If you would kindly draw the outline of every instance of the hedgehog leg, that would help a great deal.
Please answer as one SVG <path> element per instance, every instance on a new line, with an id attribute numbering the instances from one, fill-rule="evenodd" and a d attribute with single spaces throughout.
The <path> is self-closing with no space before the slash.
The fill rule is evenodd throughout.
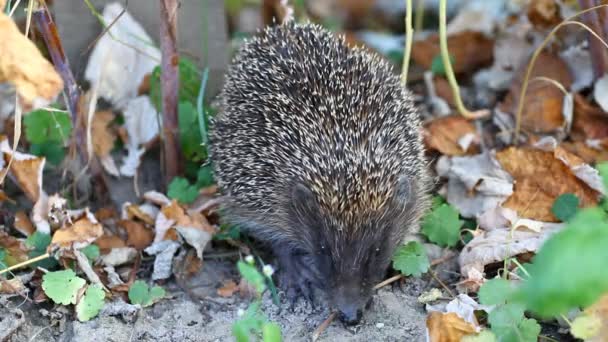
<path id="1" fill-rule="evenodd" d="M 299 298 L 303 296 L 312 306 L 314 302 L 313 289 L 312 283 L 307 275 L 307 267 L 302 258 L 301 255 L 294 253 L 288 248 L 283 247 L 276 249 L 277 253 L 276 253 L 279 264 L 279 285 L 285 292 L 288 300 L 292 309 Z"/>

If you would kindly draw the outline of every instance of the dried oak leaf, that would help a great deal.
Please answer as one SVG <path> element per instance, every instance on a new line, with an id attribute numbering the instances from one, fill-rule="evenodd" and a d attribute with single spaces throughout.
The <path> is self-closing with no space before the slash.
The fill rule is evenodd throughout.
<path id="1" fill-rule="evenodd" d="M 535 133 L 550 133 L 561 129 L 564 125 L 563 107 L 564 95 L 561 90 L 551 83 L 540 80 L 533 80 L 537 77 L 545 77 L 556 81 L 568 90 L 572 82 L 572 78 L 567 65 L 558 55 L 543 51 L 538 57 L 532 70 L 527 89 L 522 113 L 521 124 L 522 129 Z M 509 91 L 504 100 L 499 107 L 501 111 L 516 115 L 528 61 L 520 65 Z"/>
<path id="2" fill-rule="evenodd" d="M 550 28 L 558 24 L 562 21 L 559 4 L 554 0 L 532 0 L 529 4 L 527 14 L 528 18 L 533 25 L 537 28 L 543 29 Z"/>
<path id="3" fill-rule="evenodd" d="M 126 247 L 126 242 L 120 237 L 116 235 L 105 234 L 96 240 L 95 239 L 95 243 L 100 249 L 101 255 L 110 253 L 113 249 L 118 248 L 122 248 Z"/>
<path id="4" fill-rule="evenodd" d="M 453 59 L 453 69 L 456 74 L 467 73 L 492 64 L 493 58 L 493 47 L 494 41 L 486 37 L 483 33 L 470 31 L 462 31 L 448 36 L 448 48 Z M 411 49 L 412 58 L 415 62 L 426 69 L 430 69 L 434 58 L 440 54 L 439 40 L 438 35 L 435 34 L 430 36 L 426 39 L 413 42 L 412 51 Z"/>
<path id="5" fill-rule="evenodd" d="M 52 238 L 51 244 L 63 248 L 68 248 L 73 247 L 76 249 L 80 249 L 88 245 L 103 235 L 103 227 L 96 220 L 94 216 L 87 211 L 85 215 L 72 224 L 68 224 L 55 232 Z"/>
<path id="6" fill-rule="evenodd" d="M 14 84 L 25 112 L 46 105 L 54 100 L 63 88 L 63 81 L 51 63 L 44 58 L 34 43 L 21 33 L 19 29 L 12 19 L 0 11 L 0 35 L 2 39 L 0 46 L 0 83 L 8 82 Z"/>
<path id="7" fill-rule="evenodd" d="M 127 246 L 131 246 L 138 250 L 142 250 L 151 245 L 154 238 L 154 232 L 150 229 L 146 227 L 143 223 L 135 221 L 129 220 L 122 220 L 117 223 L 121 227 L 126 230 L 127 236 Z"/>
<path id="8" fill-rule="evenodd" d="M 3 149 L 4 165 L 8 164 L 12 154 L 13 158 L 9 173 L 30 201 L 34 203 L 38 201 L 42 192 L 42 175 L 45 163 L 45 158 L 17 152 L 8 152 Z"/>
<path id="9" fill-rule="evenodd" d="M 466 321 L 455 313 L 442 313 L 437 311 L 433 311 L 429 313 L 426 321 L 426 325 L 428 330 L 431 342 L 459 342 L 464 336 L 476 333 L 476 330 L 474 326 Z"/>
<path id="10" fill-rule="evenodd" d="M 443 117 L 431 121 L 425 126 L 424 133 L 424 140 L 429 149 L 436 150 L 445 155 L 454 156 L 458 156 L 478 153 L 477 145 L 470 144 L 477 138 L 477 132 L 473 124 L 460 115 L 452 115 Z M 468 136 L 473 137 L 466 146 L 463 141 Z M 465 149 L 462 147 L 469 147 Z"/>
<path id="11" fill-rule="evenodd" d="M 550 210 L 556 198 L 565 193 L 574 193 L 580 200 L 581 206 L 585 207 L 597 204 L 599 193 L 580 179 L 576 177 L 571 168 L 576 165 L 584 164 L 581 159 L 558 147 L 554 152 L 540 150 L 533 148 L 519 148 L 511 147 L 497 153 L 496 158 L 505 170 L 515 179 L 514 192 L 502 206 L 515 210 L 520 217 L 549 222 L 558 222 Z"/>
<path id="12" fill-rule="evenodd" d="M 593 105 L 580 94 L 574 94 L 574 115 L 572 129 L 570 136 L 573 140 L 578 140 L 583 141 L 589 139 L 601 139 L 608 138 L 608 113 L 606 113 L 600 108 Z"/>

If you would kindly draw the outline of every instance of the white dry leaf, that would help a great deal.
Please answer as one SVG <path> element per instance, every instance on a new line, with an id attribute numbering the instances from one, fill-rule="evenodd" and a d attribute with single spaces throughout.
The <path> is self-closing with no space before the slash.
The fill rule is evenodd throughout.
<path id="1" fill-rule="evenodd" d="M 156 217 L 155 222 L 155 229 L 154 227 L 155 234 L 154 243 L 161 242 L 164 238 L 167 232 L 176 222 L 175 220 L 167 218 L 161 210 Z"/>
<path id="2" fill-rule="evenodd" d="M 458 210 L 462 216 L 469 218 L 475 218 L 487 210 L 495 208 L 504 202 L 513 192 L 513 179 L 500 165 L 491 152 L 487 152 L 473 156 L 453 157 L 449 159 L 449 168 L 443 165 L 442 170 L 438 170 L 439 175 L 448 178 L 446 200 Z"/>
<path id="3" fill-rule="evenodd" d="M 480 329 L 479 325 L 475 317 L 475 310 L 484 310 L 488 307 L 479 304 L 469 296 L 466 294 L 460 294 L 447 304 L 445 309 L 447 313 L 456 313 L 460 317 L 467 322 L 471 324 L 478 330 Z"/>
<path id="4" fill-rule="evenodd" d="M 468 150 L 472 143 L 479 139 L 477 139 L 477 135 L 473 133 L 467 133 L 458 139 L 457 143 L 463 151 L 468 151 Z"/>
<path id="5" fill-rule="evenodd" d="M 128 148 L 128 152 L 127 156 L 123 159 L 123 163 L 120 167 L 119 171 L 121 175 L 128 177 L 133 177 L 136 173 L 139 166 L 141 162 L 141 157 L 145 152 L 145 148 L 140 148 L 129 146 Z"/>
<path id="6" fill-rule="evenodd" d="M 435 89 L 433 81 L 433 74 L 430 70 L 424 73 L 424 79 L 427 90 L 428 99 L 433 109 L 433 113 L 438 117 L 443 117 L 449 115 L 451 112 L 449 105 L 445 100 L 437 95 Z"/>
<path id="7" fill-rule="evenodd" d="M 403 50 L 404 35 L 396 35 L 366 30 L 364 30 L 356 33 L 357 38 L 370 47 L 384 55 L 388 54 L 395 51 L 399 51 Z"/>
<path id="8" fill-rule="evenodd" d="M 460 8 L 458 13 L 449 22 L 446 29 L 447 36 L 466 31 L 472 31 L 481 32 L 488 36 L 493 36 L 495 28 L 501 24 L 507 18 L 508 12 L 506 6 L 512 0 L 496 0 L 492 1 L 482 0 L 469 0 Z"/>
<path id="9" fill-rule="evenodd" d="M 502 261 L 506 259 L 523 253 L 532 252 L 536 252 L 548 237 L 561 229 L 564 225 L 560 223 L 558 224 L 546 224 L 540 232 L 525 230 L 495 229 L 484 233 L 475 237 L 465 245 L 459 257 L 460 273 L 467 274 L 473 269 L 483 274 L 485 266 L 489 264 Z"/>
<path id="10" fill-rule="evenodd" d="M 124 283 L 123 281 L 115 270 L 114 266 L 110 265 L 108 265 L 104 267 L 104 271 L 106 272 L 108 281 L 108 288 L 112 289 L 113 288 L 120 285 L 123 285 Z"/>
<path id="11" fill-rule="evenodd" d="M 111 175 L 115 177 L 119 177 L 120 173 L 116 164 L 114 160 L 111 155 L 100 156 L 99 158 L 104 169 Z"/>
<path id="12" fill-rule="evenodd" d="M 597 80 L 594 86 L 593 95 L 594 95 L 594 99 L 600 106 L 604 112 L 608 112 L 608 73 L 607 73 Z"/>
<path id="13" fill-rule="evenodd" d="M 128 141 L 126 145 L 127 155 L 120 168 L 120 174 L 130 177 L 134 176 L 140 163 L 140 158 L 145 152 L 144 145 L 159 135 L 159 123 L 158 114 L 148 96 L 139 96 L 128 101 L 127 105 L 123 112 L 123 116 L 125 120 L 124 126 L 128 134 Z"/>
<path id="14" fill-rule="evenodd" d="M 85 71 L 85 79 L 92 84 L 99 84 L 98 92 L 100 96 L 108 100 L 117 108 L 124 109 L 129 100 L 137 96 L 138 89 L 146 75 L 152 72 L 155 67 L 160 64 L 161 54 L 156 45 L 140 24 L 126 11 L 115 23 L 116 18 L 124 11 L 120 3 L 116 2 L 106 5 L 103 11 L 103 19 L 107 25 L 113 23 L 109 30 L 100 38 L 93 49 Z"/>
<path id="15" fill-rule="evenodd" d="M 47 219 L 48 215 L 48 196 L 45 194 L 43 194 L 34 205 L 32 210 L 30 219 L 35 226 L 37 231 L 44 234 L 51 235 L 51 229 L 50 224 Z"/>
<path id="16" fill-rule="evenodd" d="M 0 132 L 5 132 L 5 129 L 4 125 L 6 120 L 13 115 L 15 108 L 15 87 L 8 83 L 0 83 Z"/>
<path id="17" fill-rule="evenodd" d="M 509 228 L 513 223 L 517 221 L 518 216 L 515 210 L 509 208 L 505 208 L 501 206 L 497 206 L 484 212 L 478 216 L 477 221 L 479 227 L 485 230 L 499 229 L 504 228 Z"/>
<path id="18" fill-rule="evenodd" d="M 516 220 L 514 224 L 512 226 L 513 229 L 526 228 L 535 232 L 540 233 L 542 229 L 547 223 L 540 221 L 523 218 L 519 218 L 521 219 Z"/>
<path id="19" fill-rule="evenodd" d="M 563 133 L 569 134 L 572 126 L 574 113 L 574 103 L 573 92 L 569 92 L 564 95 L 563 103 L 562 108 L 562 114 L 564 118 L 564 128 L 565 132 Z"/>
<path id="20" fill-rule="evenodd" d="M 177 225 L 175 228 L 188 244 L 193 247 L 196 251 L 197 257 L 202 260 L 203 251 L 205 247 L 212 238 L 212 234 L 209 232 L 201 229 L 197 227 L 191 227 L 181 226 Z"/>
<path id="21" fill-rule="evenodd" d="M 93 269 L 87 257 L 78 249 L 74 249 L 73 252 L 76 259 L 78 263 L 79 267 L 85 274 L 91 283 L 99 284 L 103 287 L 105 287 L 97 274 Z"/>
<path id="22" fill-rule="evenodd" d="M 109 253 L 101 257 L 101 264 L 107 266 L 117 266 L 129 263 L 134 260 L 138 253 L 136 249 L 131 247 L 119 247 L 115 248 L 112 248 Z"/>
<path id="23" fill-rule="evenodd" d="M 593 70 L 589 50 L 584 48 L 582 44 L 569 47 L 560 53 L 561 58 L 568 66 L 570 73 L 573 77 L 573 81 L 570 87 L 571 92 L 578 92 L 591 86 L 593 82 Z"/>
<path id="24" fill-rule="evenodd" d="M 144 250 L 147 254 L 156 256 L 153 269 L 152 280 L 168 279 L 171 275 L 172 265 L 173 258 L 177 250 L 180 246 L 180 244 L 174 241 L 170 240 L 164 240 L 162 241 L 153 243 L 152 245 L 148 247 Z"/>
<path id="25" fill-rule="evenodd" d="M 167 205 L 171 203 L 171 199 L 170 199 L 164 194 L 160 192 L 156 191 L 149 191 L 145 193 L 144 192 L 143 199 L 147 201 L 159 206 L 163 206 Z"/>

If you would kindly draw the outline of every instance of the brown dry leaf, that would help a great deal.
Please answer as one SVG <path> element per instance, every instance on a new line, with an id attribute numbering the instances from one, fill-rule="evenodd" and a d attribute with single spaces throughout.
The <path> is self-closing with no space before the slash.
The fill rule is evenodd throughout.
<path id="1" fill-rule="evenodd" d="M 524 106 L 522 112 L 521 125 L 522 129 L 534 133 L 549 133 L 559 130 L 564 124 L 564 118 L 562 112 L 563 107 L 564 95 L 561 90 L 554 85 L 545 81 L 537 80 L 533 81 L 534 78 L 542 76 L 554 80 L 563 85 L 564 88 L 569 89 L 572 79 L 567 65 L 558 55 L 543 51 L 538 57 L 532 70 L 526 93 Z M 528 62 L 521 65 L 514 79 L 509 91 L 504 101 L 500 105 L 500 109 L 504 112 L 515 115 L 519 102 L 519 98 Z"/>
<path id="2" fill-rule="evenodd" d="M 217 294 L 220 296 L 225 298 L 232 297 L 236 291 L 240 290 L 239 289 L 238 285 L 232 280 L 227 280 L 229 281 L 224 282 L 223 286 L 217 290 Z"/>
<path id="3" fill-rule="evenodd" d="M 18 152 L 14 152 L 13 155 L 13 160 L 10 169 L 10 174 L 28 198 L 33 203 L 37 202 L 42 191 L 42 175 L 45 163 L 45 158 L 38 157 Z M 5 151 L 3 154 L 5 165 L 8 164 L 11 157 L 11 153 Z"/>
<path id="4" fill-rule="evenodd" d="M 445 155 L 454 156 L 459 156 L 469 154 L 477 154 L 478 150 L 477 145 L 470 146 L 465 152 L 459 142 L 464 136 L 471 135 L 477 137 L 477 132 L 473 124 L 460 115 L 451 115 L 436 119 L 428 123 L 424 130 L 424 139 L 427 146 L 431 149 L 436 150 Z"/>
<path id="5" fill-rule="evenodd" d="M 126 247 L 125 241 L 118 236 L 105 234 L 97 239 L 95 243 L 100 249 L 100 254 L 105 254 L 109 253 L 112 249 L 117 248 L 122 248 Z"/>
<path id="6" fill-rule="evenodd" d="M 155 223 L 155 218 L 151 216 L 140 208 L 140 206 L 136 205 L 128 205 L 126 208 L 126 219 L 131 219 L 136 218 L 142 221 L 147 224 L 154 225 Z"/>
<path id="7" fill-rule="evenodd" d="M 114 143 L 116 139 L 116 134 L 110 130 L 108 126 L 113 121 L 115 116 L 113 112 L 109 111 L 99 111 L 95 113 L 92 124 L 92 132 L 94 152 L 97 156 L 101 157 L 109 155 L 114 146 Z"/>
<path id="8" fill-rule="evenodd" d="M 118 215 L 115 208 L 111 206 L 107 206 L 109 207 L 103 207 L 99 209 L 95 212 L 95 217 L 101 222 L 117 218 Z"/>
<path id="9" fill-rule="evenodd" d="M 15 201 L 8 196 L 3 190 L 0 190 L 0 202 L 8 201 L 14 203 Z"/>
<path id="10" fill-rule="evenodd" d="M 28 260 L 28 248 L 24 243 L 17 239 L 3 232 L 0 232 L 0 248 L 3 248 L 7 253 L 5 257 L 5 260 L 9 267 L 10 266 Z"/>
<path id="11" fill-rule="evenodd" d="M 588 139 L 601 139 L 608 138 L 608 113 L 606 113 L 600 108 L 592 104 L 579 94 L 574 94 L 574 113 L 571 136 L 572 140 L 577 140 L 584 141 Z"/>
<path id="12" fill-rule="evenodd" d="M 20 277 L 15 277 L 13 278 L 8 280 L 2 279 L 0 279 L 0 294 L 17 294 L 22 293 L 27 290 Z"/>
<path id="13" fill-rule="evenodd" d="M 599 162 L 608 161 L 608 150 L 604 147 L 608 142 L 608 141 L 604 142 L 600 145 L 602 149 L 593 148 L 589 146 L 589 145 L 582 141 L 575 141 L 573 142 L 562 142 L 560 146 L 567 151 L 581 158 L 585 163 L 590 164 L 594 164 Z"/>
<path id="14" fill-rule="evenodd" d="M 426 325 L 429 332 L 430 342 L 460 342 L 462 337 L 471 334 L 476 333 L 475 327 L 471 324 L 465 321 L 455 313 L 444 313 L 433 311 L 428 314 Z"/>
<path id="15" fill-rule="evenodd" d="M 537 28 L 545 29 L 550 28 L 560 23 L 562 19 L 559 6 L 555 0 L 532 0 L 529 5 L 527 14 L 528 18 L 533 25 Z"/>
<path id="16" fill-rule="evenodd" d="M 154 232 L 150 229 L 146 227 L 143 223 L 135 221 L 129 220 L 122 220 L 117 223 L 121 227 L 127 232 L 127 246 L 131 246 L 138 250 L 142 250 L 151 245 L 154 238 Z"/>
<path id="17" fill-rule="evenodd" d="M 156 235 L 155 242 L 168 239 L 173 239 L 173 236 L 168 234 L 175 229 L 184 239 L 188 244 L 195 248 L 199 258 L 202 258 L 203 250 L 214 234 L 215 230 L 203 215 L 197 212 L 186 213 L 183 207 L 181 207 L 175 199 L 169 204 L 164 206 L 157 218 L 157 223 L 155 226 Z"/>
<path id="18" fill-rule="evenodd" d="M 0 11 L 0 36 L 2 36 L 2 44 L 0 44 L 0 83 L 8 82 L 14 84 L 23 106 L 24 112 L 28 112 L 35 108 L 41 107 L 53 101 L 63 88 L 63 81 L 51 63 L 46 59 L 42 55 L 34 43 L 22 34 L 12 19 Z"/>
<path id="19" fill-rule="evenodd" d="M 448 81 L 444 77 L 436 76 L 433 79 L 433 85 L 437 96 L 445 100 L 451 108 L 456 108 L 456 103 L 455 103 L 452 89 Z"/>
<path id="20" fill-rule="evenodd" d="M 448 36 L 448 47 L 450 54 L 454 58 L 453 69 L 457 74 L 470 72 L 482 67 L 491 65 L 493 60 L 493 47 L 494 41 L 487 38 L 483 33 L 470 31 L 464 31 Z M 426 69 L 430 69 L 434 58 L 440 54 L 439 40 L 438 35 L 434 34 L 423 40 L 413 42 L 411 54 L 414 61 Z"/>
<path id="21" fill-rule="evenodd" d="M 63 248 L 68 248 L 73 247 L 76 249 L 80 249 L 88 245 L 103 235 L 103 227 L 95 219 L 92 214 L 88 213 L 70 225 L 68 224 L 55 232 L 52 238 L 51 244 Z"/>
<path id="22" fill-rule="evenodd" d="M 15 214 L 15 218 L 14 227 L 17 230 L 22 234 L 26 236 L 29 236 L 35 232 L 36 230 L 33 224 L 30 219 L 24 211 L 20 210 Z"/>
<path id="23" fill-rule="evenodd" d="M 570 166 L 580 165 L 583 161 L 579 158 L 558 147 L 553 153 L 532 148 L 519 148 L 511 147 L 496 153 L 496 158 L 505 170 L 515 179 L 514 192 L 502 206 L 515 210 L 520 217 L 549 222 L 558 222 L 551 212 L 551 208 L 556 198 L 565 193 L 573 193 L 580 199 L 582 208 L 597 204 L 598 198 L 598 193 L 574 175 L 569 167 L 558 158 L 569 162 Z"/>

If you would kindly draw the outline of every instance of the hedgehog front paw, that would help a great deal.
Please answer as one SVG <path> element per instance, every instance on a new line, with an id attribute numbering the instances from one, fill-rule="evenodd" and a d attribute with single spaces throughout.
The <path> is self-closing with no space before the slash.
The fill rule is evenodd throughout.
<path id="1" fill-rule="evenodd" d="M 305 265 L 301 262 L 301 258 L 293 254 L 290 253 L 286 255 L 279 255 L 279 268 L 278 272 L 279 278 L 279 286 L 285 293 L 291 308 L 293 308 L 300 297 L 303 297 L 314 307 L 314 288 L 313 284 L 307 275 L 309 273 L 304 269 Z"/>

